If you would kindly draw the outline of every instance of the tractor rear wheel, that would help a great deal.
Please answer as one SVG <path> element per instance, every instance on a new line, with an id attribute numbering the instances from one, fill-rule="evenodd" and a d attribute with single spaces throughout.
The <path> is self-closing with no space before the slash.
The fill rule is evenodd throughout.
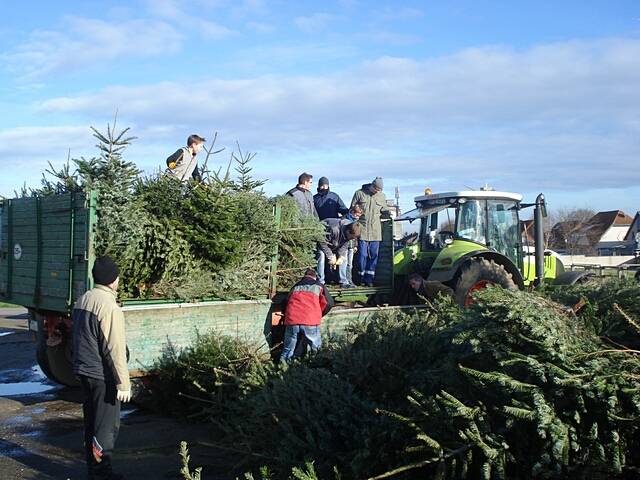
<path id="1" fill-rule="evenodd" d="M 497 285 L 509 290 L 517 290 L 518 288 L 513 279 L 511 274 L 507 272 L 503 265 L 501 265 L 492 260 L 488 260 L 484 258 L 475 258 L 462 267 L 462 271 L 456 284 L 455 293 L 456 302 L 461 306 L 466 308 L 473 303 L 473 293 L 485 288 L 489 285 Z"/>

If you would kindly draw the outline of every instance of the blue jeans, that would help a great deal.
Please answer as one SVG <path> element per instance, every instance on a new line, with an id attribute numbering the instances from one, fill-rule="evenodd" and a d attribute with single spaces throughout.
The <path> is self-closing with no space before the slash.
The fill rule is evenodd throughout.
<path id="1" fill-rule="evenodd" d="M 325 269 L 326 255 L 322 250 L 318 250 L 316 254 L 317 262 L 317 266 L 316 270 L 317 274 L 317 278 L 320 283 L 323 284 L 325 283 Z"/>
<path id="2" fill-rule="evenodd" d="M 299 336 L 302 335 L 305 343 L 309 346 L 311 352 L 315 352 L 319 350 L 322 343 L 320 326 L 294 325 L 286 326 L 283 345 L 283 350 L 280 359 L 282 361 L 289 362 L 294 356 Z"/>
<path id="3" fill-rule="evenodd" d="M 361 278 L 361 283 L 369 283 L 373 284 L 375 276 L 375 272 L 377 264 L 380 241 L 372 241 L 358 240 L 358 262 Z"/>
<path id="4" fill-rule="evenodd" d="M 325 282 L 325 273 L 326 255 L 322 250 L 318 250 L 316 255 L 317 261 L 317 266 L 316 270 L 318 279 L 323 285 Z M 343 262 L 342 264 L 338 266 L 339 282 L 340 284 L 344 284 L 348 283 L 346 274 L 347 270 L 347 263 Z M 333 277 L 333 275 L 330 276 Z"/>
<path id="5" fill-rule="evenodd" d="M 353 284 L 352 274 L 353 266 L 354 248 L 349 247 L 347 251 L 346 261 L 342 263 L 339 267 L 339 280 L 341 285 L 349 284 Z"/>

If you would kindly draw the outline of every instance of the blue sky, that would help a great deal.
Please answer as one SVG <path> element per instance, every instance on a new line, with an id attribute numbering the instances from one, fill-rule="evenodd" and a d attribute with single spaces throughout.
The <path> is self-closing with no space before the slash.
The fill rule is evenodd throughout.
<path id="1" fill-rule="evenodd" d="M 24 183 L 35 186 L 48 163 L 62 165 L 70 148 L 72 157 L 96 155 L 89 127 L 104 128 L 118 110 L 119 125 L 130 127 L 138 139 L 126 155 L 148 173 L 158 169 L 191 132 L 208 137 L 218 131 L 218 145 L 227 149 L 214 160 L 215 166 L 225 165 L 237 139 L 244 149 L 257 153 L 253 166 L 256 177 L 269 179 L 265 189 L 270 195 L 287 191 L 302 171 L 330 178 L 332 186 L 348 202 L 354 190 L 377 175 L 383 176 L 388 197 L 398 185 L 404 209 L 427 186 L 441 192 L 488 184 L 497 189 L 522 192 L 527 200 L 544 191 L 551 207 L 589 207 L 599 210 L 621 209 L 632 215 L 640 206 L 640 3 L 636 1 L 461 1 L 439 2 L 202 0 L 44 2 L 28 0 L 3 4 L 0 36 L 0 195 L 9 196 Z"/>

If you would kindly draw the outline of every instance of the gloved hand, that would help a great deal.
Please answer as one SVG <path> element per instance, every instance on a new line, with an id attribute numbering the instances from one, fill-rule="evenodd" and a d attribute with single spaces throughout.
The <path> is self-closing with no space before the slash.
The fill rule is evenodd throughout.
<path id="1" fill-rule="evenodd" d="M 117 390 L 117 394 L 116 396 L 118 400 L 124 403 L 126 403 L 130 401 L 131 397 L 131 390 L 127 390 L 125 391 L 121 390 Z"/>
<path id="2" fill-rule="evenodd" d="M 344 257 L 340 257 L 335 261 L 335 265 L 338 266 L 345 262 L 346 259 Z"/>
<path id="3" fill-rule="evenodd" d="M 176 162 L 169 162 L 168 167 L 169 169 L 173 170 L 175 169 L 177 165 Z"/>
<path id="4" fill-rule="evenodd" d="M 333 257 L 328 258 L 328 263 L 331 268 L 335 269 L 337 264 L 337 261 L 335 256 L 331 256 Z"/>

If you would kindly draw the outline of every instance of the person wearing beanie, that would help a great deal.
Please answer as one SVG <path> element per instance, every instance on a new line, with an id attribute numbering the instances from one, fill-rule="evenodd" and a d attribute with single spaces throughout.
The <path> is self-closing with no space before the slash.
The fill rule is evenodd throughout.
<path id="1" fill-rule="evenodd" d="M 310 192 L 313 176 L 307 173 L 302 173 L 298 178 L 298 184 L 286 193 L 286 195 L 293 197 L 299 208 L 301 216 L 310 216 L 318 219 L 318 214 L 315 207 L 312 193 Z"/>
<path id="2" fill-rule="evenodd" d="M 328 218 L 339 218 L 340 215 L 346 215 L 349 210 L 344 203 L 338 194 L 330 191 L 329 185 L 329 181 L 327 177 L 321 177 L 318 182 L 317 193 L 313 197 L 314 204 L 320 220 L 324 220 Z"/>
<path id="3" fill-rule="evenodd" d="M 88 291 L 77 300 L 72 313 L 73 347 L 73 372 L 80 380 L 84 396 L 83 406 L 85 455 L 90 478 L 96 480 L 123 478 L 112 471 L 112 454 L 119 431 L 121 402 L 128 402 L 132 396 L 127 361 L 124 318 L 122 311 L 116 302 L 116 294 L 119 282 L 119 270 L 112 258 L 104 256 L 96 259 L 92 271 L 95 287 Z"/>
<path id="4" fill-rule="evenodd" d="M 382 216 L 391 214 L 383 191 L 383 181 L 382 177 L 376 177 L 371 183 L 362 185 L 362 188 L 356 191 L 351 202 L 351 207 L 359 206 L 363 213 L 360 219 L 362 226 L 360 238 L 358 242 L 358 264 L 360 275 L 360 285 L 372 287 L 374 283 L 380 243 L 382 239 Z"/>

